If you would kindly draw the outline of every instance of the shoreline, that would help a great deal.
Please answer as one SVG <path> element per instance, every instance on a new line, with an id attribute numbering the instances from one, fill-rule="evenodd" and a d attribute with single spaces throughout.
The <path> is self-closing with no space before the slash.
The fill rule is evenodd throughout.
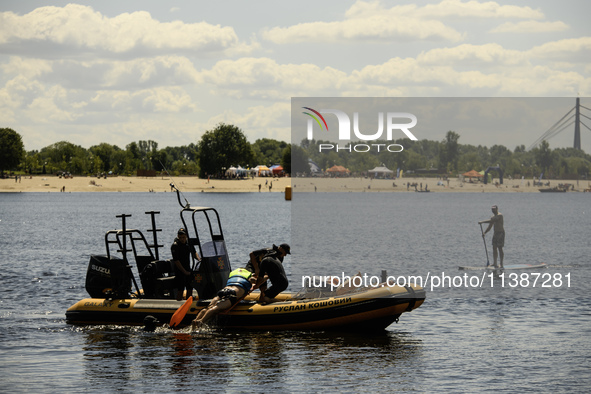
<path id="1" fill-rule="evenodd" d="M 121 176 L 104 178 L 88 177 L 60 178 L 56 176 L 24 176 L 17 182 L 14 178 L 0 179 L 0 193 L 11 192 L 122 192 L 168 192 L 172 190 L 170 184 L 174 183 L 182 192 L 244 193 L 248 192 L 257 193 L 279 192 L 284 193 L 287 186 L 291 186 L 293 193 L 300 192 L 415 192 L 415 187 L 410 185 L 417 183 L 416 191 L 423 191 L 427 185 L 429 192 L 452 192 L 539 193 L 540 189 L 556 187 L 560 184 L 571 184 L 570 192 L 583 192 L 591 189 L 591 180 L 556 180 L 544 181 L 542 186 L 533 186 L 533 179 L 506 179 L 502 185 L 462 182 L 457 178 L 443 181 L 432 178 L 412 177 L 395 179 L 343 178 L 295 178 L 283 177 L 279 178 L 259 177 L 237 180 L 202 179 L 195 177 L 135 177 Z"/>

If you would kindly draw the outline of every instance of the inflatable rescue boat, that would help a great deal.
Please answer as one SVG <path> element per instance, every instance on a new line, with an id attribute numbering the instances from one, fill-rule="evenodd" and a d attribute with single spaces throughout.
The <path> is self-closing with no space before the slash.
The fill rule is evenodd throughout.
<path id="1" fill-rule="evenodd" d="M 77 302 L 66 311 L 66 323 L 80 325 L 143 325 L 147 316 L 152 316 L 161 323 L 168 323 L 174 313 L 185 302 L 174 300 L 174 272 L 171 260 L 160 260 L 157 233 L 162 230 L 155 228 L 156 211 L 146 212 L 151 217 L 153 241 L 150 245 L 141 231 L 126 228 L 126 220 L 131 215 L 119 215 L 122 221 L 122 229 L 108 231 L 105 236 L 106 255 L 92 255 L 88 265 L 86 281 L 86 289 L 90 296 Z M 343 288 L 333 291 L 315 288 L 311 290 L 303 289 L 296 294 L 282 293 L 278 296 L 279 302 L 264 305 L 257 302 L 259 293 L 253 292 L 228 311 L 223 312 L 216 316 L 215 325 L 223 328 L 273 330 L 360 330 L 383 329 L 399 319 L 400 315 L 419 307 L 425 299 L 425 290 L 418 286 L 388 286 L 384 285 L 366 288 Z M 189 242 L 195 247 L 202 259 L 198 267 L 194 267 L 193 284 L 195 299 L 179 326 L 187 326 L 225 284 L 231 269 L 218 212 L 212 208 L 183 206 L 177 189 L 177 196 L 182 208 L 180 216 L 184 228 L 188 231 Z M 133 268 L 139 275 L 141 287 L 137 283 Z M 207 230 L 198 232 L 197 223 Z M 133 262 L 127 255 L 133 255 Z"/>

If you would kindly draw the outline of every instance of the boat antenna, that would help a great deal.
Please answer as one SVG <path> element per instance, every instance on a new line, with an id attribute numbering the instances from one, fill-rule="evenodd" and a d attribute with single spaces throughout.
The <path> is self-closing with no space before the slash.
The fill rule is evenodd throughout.
<path id="1" fill-rule="evenodd" d="M 161 166 L 167 174 L 171 180 L 170 187 L 171 185 L 171 189 L 173 189 L 176 191 L 178 200 L 181 207 L 185 208 L 189 208 L 190 204 L 184 195 L 177 186 L 173 178 L 166 168 L 162 162 L 158 159 L 159 162 Z M 181 193 L 183 196 L 184 201 L 185 199 L 185 205 L 182 204 L 180 198 Z"/>

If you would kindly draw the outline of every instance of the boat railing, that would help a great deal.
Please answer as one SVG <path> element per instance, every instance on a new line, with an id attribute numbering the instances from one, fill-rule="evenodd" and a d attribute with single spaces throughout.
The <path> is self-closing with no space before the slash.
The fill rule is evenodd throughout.
<path id="1" fill-rule="evenodd" d="M 117 284 L 117 295 L 123 295 L 127 290 L 131 291 L 131 281 L 135 285 L 136 295 L 141 296 L 152 297 L 166 293 L 170 293 L 174 272 L 170 261 L 160 261 L 159 250 L 163 245 L 158 244 L 157 233 L 162 230 L 156 228 L 155 217 L 159 212 L 155 211 L 150 211 L 152 226 L 148 231 L 152 233 L 153 242 L 149 243 L 143 233 L 137 229 L 127 229 L 126 219 L 132 216 L 128 214 L 117 215 L 121 220 L 121 228 L 117 230 L 110 230 L 105 235 L 105 244 L 107 255 L 104 263 L 106 267 L 112 267 L 111 274 L 112 281 Z M 219 215 L 215 208 L 203 207 L 190 207 L 188 203 L 181 208 L 180 217 L 188 237 L 189 244 L 195 248 L 200 257 L 200 261 L 193 259 L 191 270 L 193 274 L 193 288 L 197 290 L 201 299 L 212 298 L 220 289 L 224 287 L 229 275 L 231 268 Z M 143 287 L 144 291 L 140 291 L 130 260 L 132 253 L 137 273 Z M 101 283 L 92 287 L 99 288 L 105 283 Z M 158 286 L 154 286 L 154 281 L 158 281 Z M 149 290 L 158 287 L 153 291 Z"/>
<path id="2" fill-rule="evenodd" d="M 193 270 L 195 273 L 193 285 L 199 294 L 199 299 L 205 299 L 212 298 L 220 289 L 224 287 L 231 270 L 231 266 L 226 246 L 220 219 L 218 212 L 214 208 L 206 207 L 191 207 L 187 205 L 183 207 L 180 213 L 180 217 L 184 227 L 187 232 L 189 243 L 194 246 L 201 258 L 201 262 L 197 266 L 196 261 L 193 265 Z"/>
<path id="3" fill-rule="evenodd" d="M 163 246 L 158 244 L 157 233 L 162 230 L 156 228 L 155 217 L 160 212 L 154 211 L 145 212 L 150 215 L 152 227 L 146 231 L 152 232 L 153 242 L 150 244 L 142 232 L 137 229 L 126 229 L 126 219 L 132 215 L 121 214 L 116 216 L 122 220 L 122 228 L 118 230 L 111 230 L 106 232 L 105 237 L 105 244 L 108 260 L 120 259 L 114 256 L 115 253 L 119 254 L 124 263 L 125 275 L 128 275 L 135 285 L 137 296 L 142 295 L 128 260 L 128 253 L 132 252 L 138 276 L 141 280 L 143 270 L 151 263 L 159 260 L 159 248 Z"/>

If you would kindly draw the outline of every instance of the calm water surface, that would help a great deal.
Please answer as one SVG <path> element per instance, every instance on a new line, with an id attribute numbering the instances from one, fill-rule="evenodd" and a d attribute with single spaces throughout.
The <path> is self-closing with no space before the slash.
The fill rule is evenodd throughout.
<path id="1" fill-rule="evenodd" d="M 499 278 L 479 288 L 449 286 L 428 291 L 426 303 L 378 335 L 314 332 L 231 332 L 214 330 L 197 333 L 159 329 L 152 334 L 131 327 L 73 327 L 65 323 L 65 309 L 86 295 L 84 281 L 89 255 L 104 253 L 104 231 L 120 227 L 116 214 L 132 213 L 127 225 L 144 231 L 150 226 L 146 211 L 157 210 L 164 258 L 169 258 L 169 247 L 180 224 L 176 199 L 171 193 L 0 193 L 0 384 L 9 392 L 105 392 L 222 391 L 226 392 L 411 391 L 537 391 L 582 392 L 591 387 L 591 323 L 590 267 L 591 199 L 584 193 L 555 194 L 387 193 L 295 193 L 293 202 L 286 202 L 280 193 L 221 194 L 187 193 L 186 198 L 195 206 L 212 206 L 219 210 L 233 267 L 244 264 L 251 250 L 287 241 L 291 242 L 293 255 L 285 259 L 293 292 L 301 287 L 301 275 L 379 274 L 384 269 L 391 275 L 464 275 L 457 265 L 486 265 L 486 256 L 477 221 L 489 218 L 491 204 L 498 204 L 506 222 L 506 264 L 545 262 L 551 266 L 542 272 L 571 277 L 570 287 L 502 287 Z M 468 271 L 469 275 L 482 275 L 481 271 Z"/>

